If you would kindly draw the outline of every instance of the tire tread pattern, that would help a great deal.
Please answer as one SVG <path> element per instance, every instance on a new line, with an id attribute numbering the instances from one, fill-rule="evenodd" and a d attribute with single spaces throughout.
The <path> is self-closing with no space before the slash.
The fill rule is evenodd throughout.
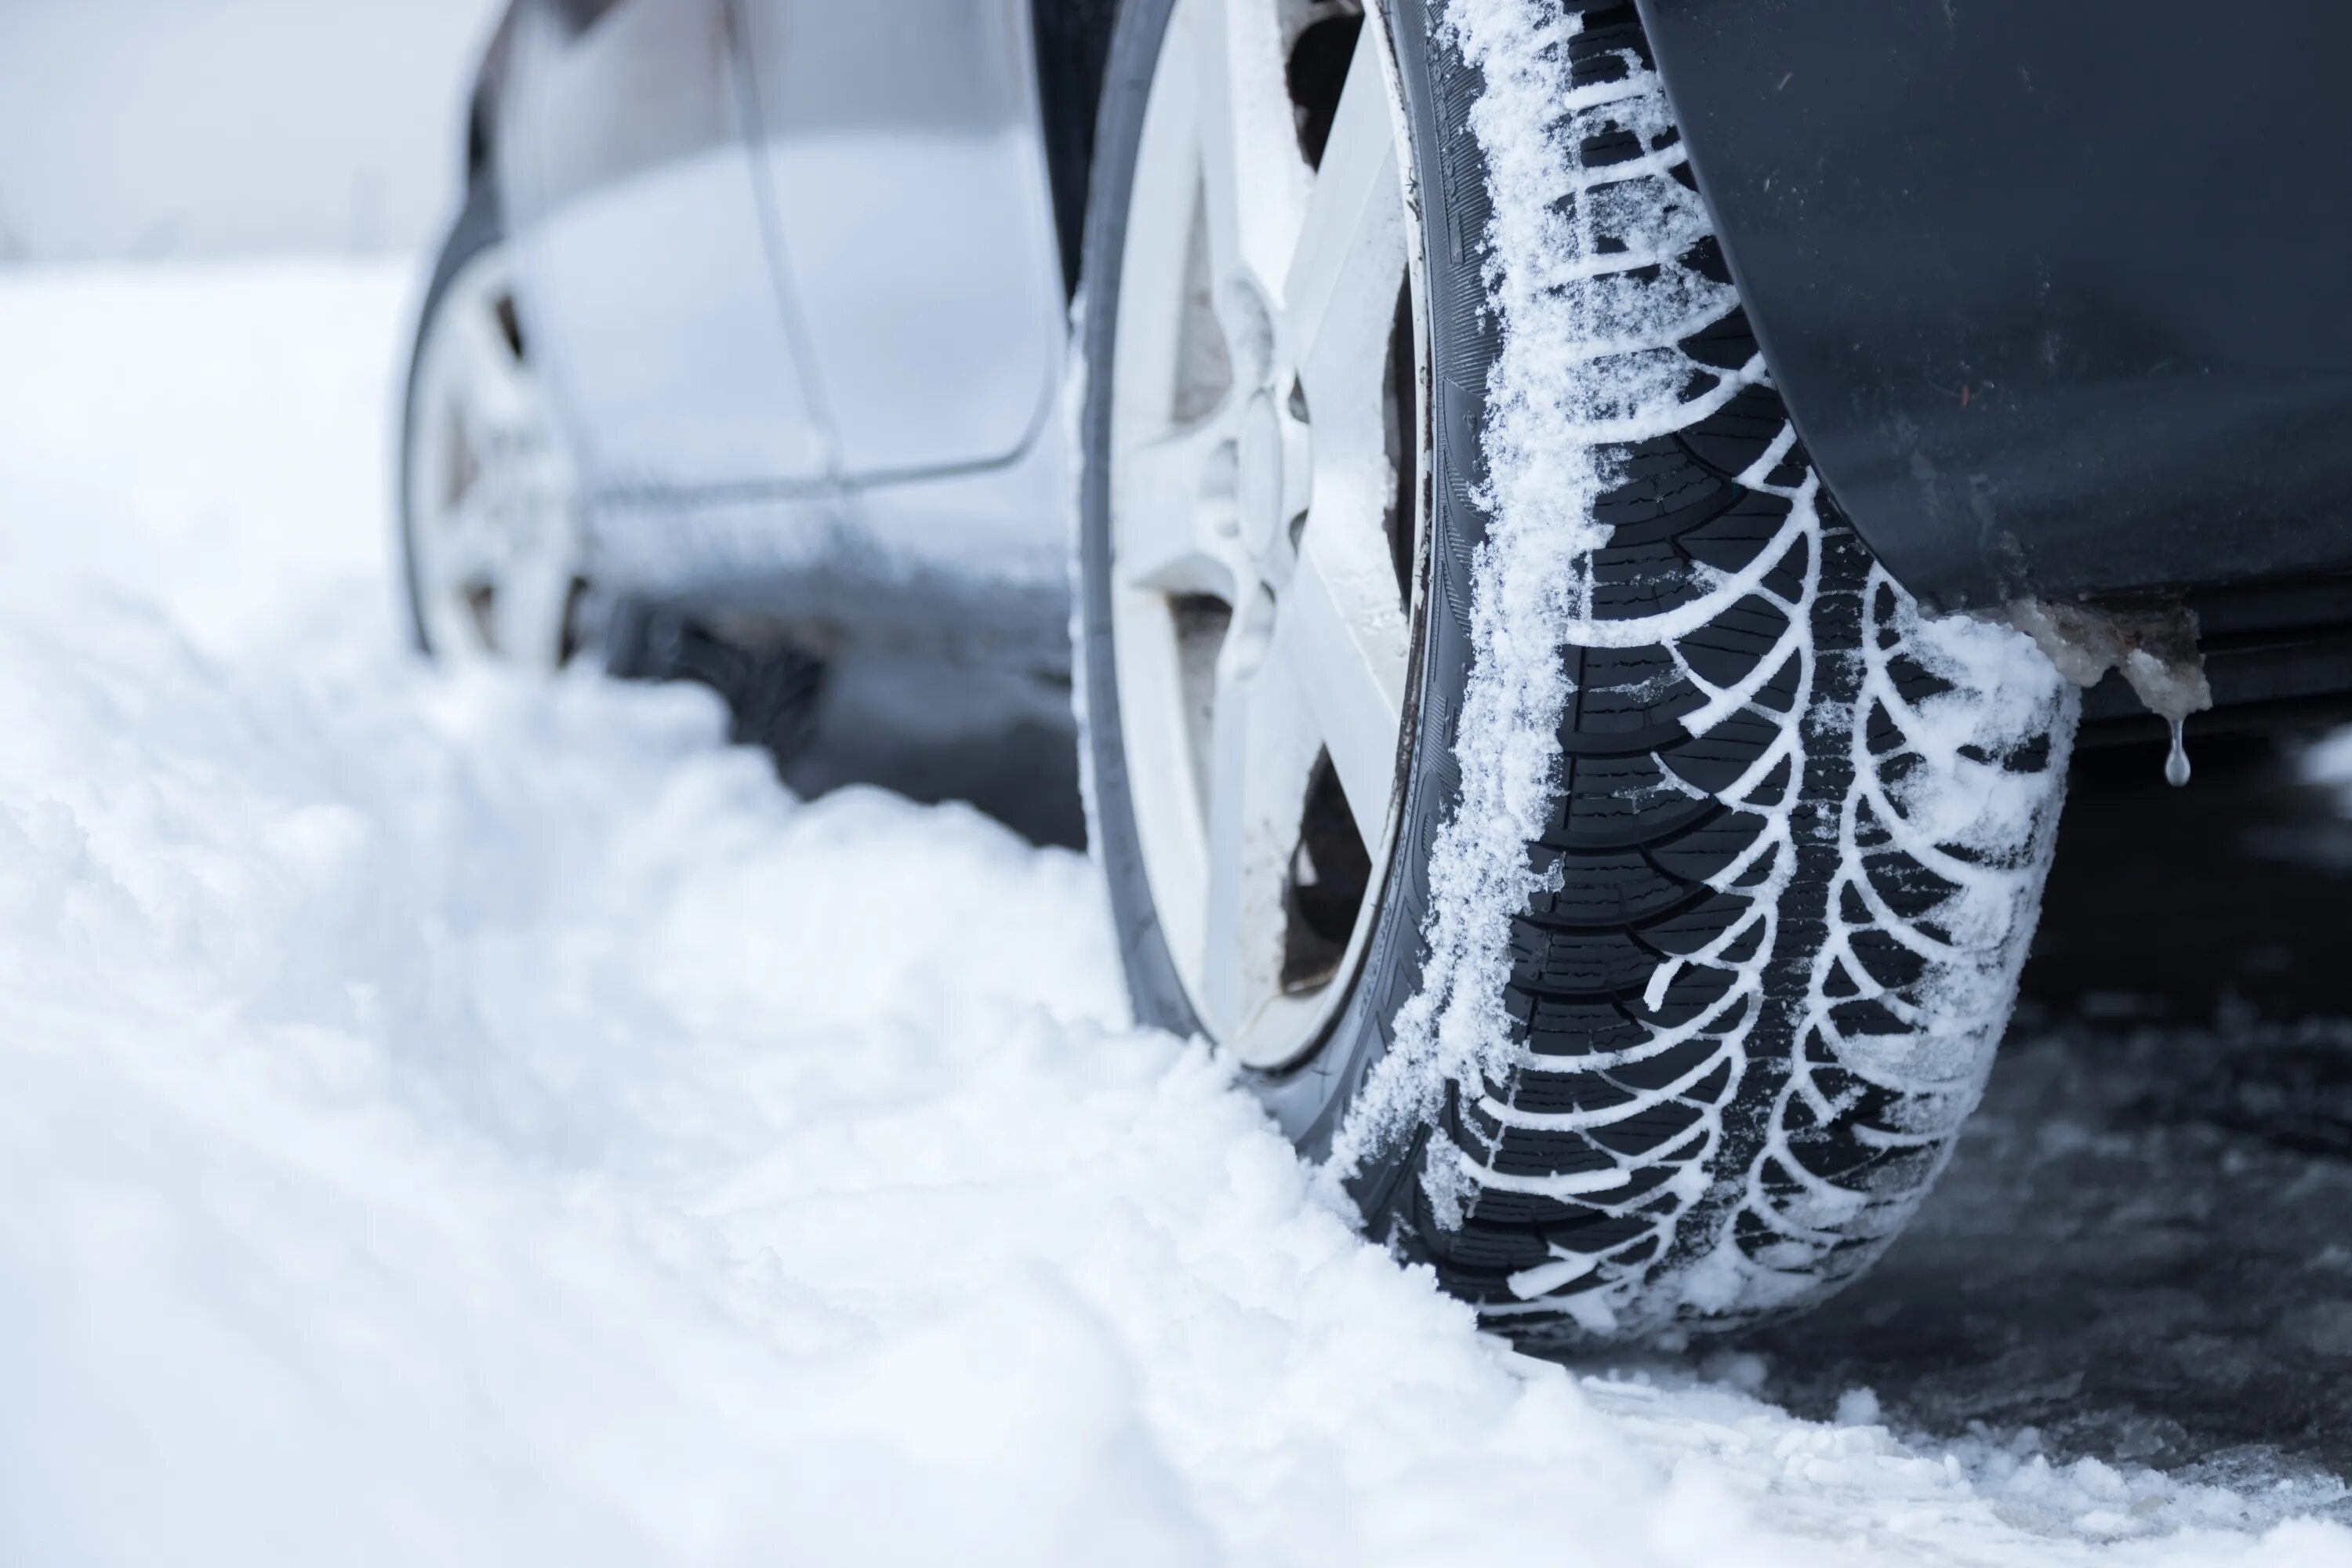
<path id="1" fill-rule="evenodd" d="M 1851 1278 L 1884 1247 L 1933 1178 L 1980 1089 L 2037 908 L 2074 716 L 2071 692 L 2016 674 L 1981 627 L 1937 631 L 1880 569 L 1822 488 L 1795 437 L 1705 218 L 1634 6 L 1608 0 L 1559 0 L 1568 85 L 1625 91 L 1551 128 L 1598 243 L 1591 288 L 1651 295 L 1654 336 L 1599 348 L 1593 374 L 1679 381 L 1684 417 L 1665 433 L 1601 444 L 1602 542 L 1585 563 L 1589 631 L 1560 651 L 1573 689 L 1560 727 L 1558 804 L 1528 857 L 1545 887 L 1515 920 L 1507 1011 L 1519 1033 L 1510 1070 L 1451 1088 L 1396 1237 L 1498 1327 L 1535 1345 L 1747 1323 L 1811 1301 Z M 1463 130 L 1440 174 L 1442 217 L 1456 254 L 1484 262 L 1489 195 L 1475 138 Z M 1450 126 L 1467 127 L 1480 78 L 1441 37 L 1438 103 Z M 1951 812 L 1954 789 L 1983 789 L 1990 773 L 2009 790 L 1975 816 Z"/>

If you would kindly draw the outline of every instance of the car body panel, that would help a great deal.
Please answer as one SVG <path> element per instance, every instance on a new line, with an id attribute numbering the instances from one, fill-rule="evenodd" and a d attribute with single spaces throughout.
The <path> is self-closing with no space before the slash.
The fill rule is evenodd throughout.
<path id="1" fill-rule="evenodd" d="M 1066 297 L 1024 0 L 885 0 L 852 8 L 793 0 L 517 0 L 478 96 L 497 143 L 488 162 L 516 251 L 519 306 L 583 476 L 584 522 L 599 582 L 615 591 L 788 624 L 822 644 L 858 640 L 945 649 L 1054 675 L 1067 668 L 1067 478 L 1058 418 Z"/>
<path id="2" fill-rule="evenodd" d="M 2019 596 L 2117 598 L 2182 592 L 2205 621 L 2223 706 L 2303 704 L 2352 686 L 2352 310 L 2333 287 L 2352 225 L 2352 103 L 2332 79 L 2352 40 L 2352 14 L 2305 0 L 2219 17 L 2183 0 L 2151 0 L 2122 26 L 2112 10 L 2000 0 L 1639 0 L 1755 329 L 1831 491 L 1887 565 L 1932 608 L 1990 607 Z M 488 57 L 472 121 L 520 250 L 524 313 L 589 479 L 590 531 L 615 588 L 833 625 L 836 634 L 1055 656 L 1066 615 L 1059 354 L 1108 0 L 520 0 Z"/>
<path id="3" fill-rule="evenodd" d="M 2352 568 L 2352 298 L 2341 286 L 2352 238 L 2352 100 L 2339 79 L 2352 51 L 2352 9 L 2330 0 L 2220 8 L 2182 0 L 2086 6 L 2036 0 L 1639 0 L 1706 198 L 1772 373 L 1832 492 L 1888 568 L 1930 606 L 1983 606 L 2022 596 L 2102 597 Z"/>
<path id="4" fill-rule="evenodd" d="M 832 471 L 831 441 L 804 384 L 776 292 L 723 0 L 637 0 L 611 6 L 586 26 L 546 0 L 525 0 L 509 39 L 494 161 L 531 353 L 554 396 L 593 507 L 606 491 L 688 497 L 716 489 L 821 483 Z"/>
<path id="5" fill-rule="evenodd" d="M 857 482 L 1010 460 L 1032 442 L 1045 423 L 1066 332 L 1059 256 L 1040 126 L 1025 0 L 732 0 L 757 103 L 755 163 L 772 204 L 783 282 L 803 322 L 812 378 L 834 430 L 845 479 Z"/>
<path id="6" fill-rule="evenodd" d="M 646 493 L 609 493 L 585 519 L 600 581 L 621 592 L 780 627 L 814 652 L 856 642 L 1008 667 L 1059 680 L 1069 668 L 1068 476 L 1060 423 L 1055 420 L 1012 462 L 879 485 L 709 491 L 689 499 Z"/>

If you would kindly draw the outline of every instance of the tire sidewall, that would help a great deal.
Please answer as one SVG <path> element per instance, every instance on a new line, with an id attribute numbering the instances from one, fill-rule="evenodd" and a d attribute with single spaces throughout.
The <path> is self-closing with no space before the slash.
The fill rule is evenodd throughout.
<path id="1" fill-rule="evenodd" d="M 1293 1068 L 1241 1074 L 1306 1154 L 1325 1155 L 1364 1077 L 1390 1047 L 1396 1016 L 1422 984 L 1432 846 L 1460 796 L 1455 730 L 1472 659 L 1468 612 L 1471 555 L 1485 536 L 1486 516 L 1472 500 L 1483 476 L 1479 437 L 1486 380 L 1497 347 L 1480 269 L 1486 205 L 1485 167 L 1465 121 L 1472 85 L 1449 50 L 1441 58 L 1423 0 L 1376 0 L 1367 23 L 1388 27 L 1421 185 L 1411 193 L 1424 276 L 1427 382 L 1421 394 L 1431 437 L 1426 471 L 1419 475 L 1426 522 L 1406 721 L 1411 748 L 1402 805 L 1371 930 L 1349 994 L 1318 1044 Z M 1174 0 L 1128 0 L 1109 55 L 1086 239 L 1082 352 L 1087 383 L 1081 421 L 1079 649 L 1097 844 L 1137 1019 L 1186 1037 L 1203 1033 L 1171 960 L 1146 877 L 1127 772 L 1110 622 L 1108 430 L 1123 245 L 1145 103 Z M 1369 1221 L 1390 1207 L 1412 1161 L 1411 1147 L 1394 1149 L 1356 1173 L 1354 1193 Z"/>

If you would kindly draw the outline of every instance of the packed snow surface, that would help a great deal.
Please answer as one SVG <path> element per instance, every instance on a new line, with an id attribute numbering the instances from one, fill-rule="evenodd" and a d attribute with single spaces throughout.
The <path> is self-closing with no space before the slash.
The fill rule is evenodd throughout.
<path id="1" fill-rule="evenodd" d="M 1831 1425 L 1801 1422 L 1755 1396 L 1752 1358 L 1554 1366 L 1518 1360 L 1321 1205 L 1289 1149 L 1202 1048 L 1125 1025 L 1110 936 L 1087 866 L 955 808 L 919 808 L 870 791 L 794 801 L 698 693 L 436 673 L 403 650 L 391 588 L 385 453 L 408 274 L 290 265 L 239 270 L 8 276 L 0 289 L 0 1561 L 11 1563 L 2352 1563 L 2352 1531 L 2295 1516 L 2336 1496 L 2306 1481 L 2240 1495 L 2087 1459 L 2053 1466 L 2021 1434 L 1903 1440 L 1857 1390 Z"/>

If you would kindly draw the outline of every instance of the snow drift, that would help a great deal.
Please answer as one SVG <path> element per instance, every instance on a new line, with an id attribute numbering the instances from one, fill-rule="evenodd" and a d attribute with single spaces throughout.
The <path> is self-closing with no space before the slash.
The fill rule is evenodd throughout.
<path id="1" fill-rule="evenodd" d="M 2064 1559 L 2352 1562 L 2352 1531 L 2289 1517 L 2334 1497 L 2307 1483 L 2246 1497 L 1984 1440 L 1948 1448 L 1898 1440 L 1857 1397 L 1843 1426 L 1800 1422 L 1750 1394 L 1752 1361 L 1558 1367 L 1520 1361 L 1320 1205 L 1288 1147 L 1201 1048 L 1125 1026 L 1110 937 L 1087 868 L 956 808 L 921 809 L 868 791 L 794 802 L 698 692 L 439 676 L 403 654 L 391 604 L 384 451 L 404 282 L 381 271 L 268 269 L 13 277 L 0 305 L 0 1562 L 55 1563 L 1361 1563 L 1547 1560 L 1718 1563 Z"/>

